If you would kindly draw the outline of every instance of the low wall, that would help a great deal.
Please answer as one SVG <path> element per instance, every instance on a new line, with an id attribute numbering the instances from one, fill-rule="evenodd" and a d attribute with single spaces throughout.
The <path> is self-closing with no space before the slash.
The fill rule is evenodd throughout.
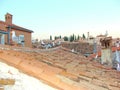
<path id="1" fill-rule="evenodd" d="M 90 43 L 84 43 L 76 42 L 70 43 L 72 42 L 63 42 L 62 45 L 64 47 L 72 50 L 73 49 L 78 52 L 83 53 L 81 54 L 89 53 L 93 53 L 94 48 L 93 45 L 88 44 Z"/>

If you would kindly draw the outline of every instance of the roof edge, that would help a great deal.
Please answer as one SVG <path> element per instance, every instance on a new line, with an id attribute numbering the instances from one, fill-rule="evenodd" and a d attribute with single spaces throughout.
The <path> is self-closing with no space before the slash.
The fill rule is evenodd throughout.
<path id="1" fill-rule="evenodd" d="M 34 31 L 21 27 L 14 25 L 10 26 L 7 26 L 13 29 L 18 29 L 19 30 L 28 32 L 33 33 Z"/>

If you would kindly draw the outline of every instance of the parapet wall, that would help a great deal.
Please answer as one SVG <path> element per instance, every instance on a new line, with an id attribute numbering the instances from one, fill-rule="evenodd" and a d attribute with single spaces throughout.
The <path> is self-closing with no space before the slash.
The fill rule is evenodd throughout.
<path id="1" fill-rule="evenodd" d="M 73 49 L 78 52 L 83 53 L 81 54 L 89 53 L 93 53 L 94 48 L 93 45 L 88 44 L 90 43 L 85 43 L 81 42 L 83 43 L 77 42 L 72 42 L 74 43 L 70 42 L 63 42 L 62 45 L 64 47 L 72 50 Z"/>
<path id="2" fill-rule="evenodd" d="M 111 48 L 106 48 L 101 50 L 102 55 L 101 58 L 101 62 L 102 64 L 106 64 L 112 66 L 112 52 Z"/>

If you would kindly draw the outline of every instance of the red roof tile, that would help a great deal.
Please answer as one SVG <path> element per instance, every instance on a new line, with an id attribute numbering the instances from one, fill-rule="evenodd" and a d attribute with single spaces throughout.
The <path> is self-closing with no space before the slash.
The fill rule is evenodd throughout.
<path id="1" fill-rule="evenodd" d="M 97 54 L 93 54 L 88 57 L 90 59 L 95 58 L 96 55 L 98 55 L 98 57 L 101 57 L 101 51 L 97 52 Z M 115 52 L 116 50 L 120 51 L 120 47 L 112 47 L 112 52 Z"/>
<path id="2" fill-rule="evenodd" d="M 33 32 L 34 31 L 21 27 L 14 24 L 13 24 L 11 25 L 10 26 L 11 28 L 23 31 L 29 32 Z M 3 24 L 9 26 L 5 21 L 4 23 L 4 21 L 0 21 L 0 24 Z"/>

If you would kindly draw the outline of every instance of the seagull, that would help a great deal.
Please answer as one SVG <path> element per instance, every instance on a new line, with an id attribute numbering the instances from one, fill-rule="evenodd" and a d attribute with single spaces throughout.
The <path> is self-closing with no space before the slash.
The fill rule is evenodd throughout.
<path id="1" fill-rule="evenodd" d="M 10 32 L 12 33 L 12 41 L 13 41 L 17 43 L 18 43 L 18 40 L 19 42 L 17 35 L 16 37 L 15 31 Z"/>

